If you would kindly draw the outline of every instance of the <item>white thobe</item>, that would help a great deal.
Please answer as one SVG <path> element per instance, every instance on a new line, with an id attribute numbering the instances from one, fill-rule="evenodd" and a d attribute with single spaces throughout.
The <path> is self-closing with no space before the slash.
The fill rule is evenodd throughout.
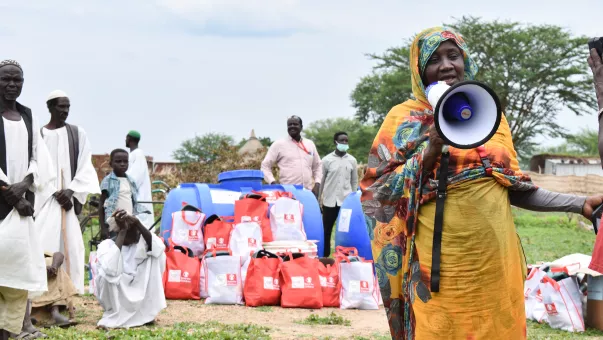
<path id="1" fill-rule="evenodd" d="M 99 181 L 91 159 L 92 154 L 89 141 L 83 128 L 78 126 L 79 146 L 78 162 L 75 175 L 72 181 L 68 137 L 66 127 L 53 130 L 43 128 L 43 137 L 48 149 L 56 171 L 56 180 L 54 184 L 56 188 L 70 189 L 74 192 L 73 197 L 84 205 L 89 194 L 100 194 Z M 70 268 L 68 273 L 78 294 L 84 294 L 85 258 L 85 249 L 78 218 L 73 209 L 67 212 L 65 217 L 68 251 L 65 252 L 61 230 L 62 224 L 62 208 L 54 198 L 40 211 L 41 218 L 36 220 L 43 225 L 42 241 L 45 252 L 60 252 L 69 257 Z M 64 261 L 62 266 L 66 271 L 67 261 Z M 61 182 L 61 170 L 64 185 Z"/>
<path id="2" fill-rule="evenodd" d="M 152 249 L 148 252 L 148 247 L 142 235 L 138 243 L 128 246 L 123 245 L 120 251 L 114 241 L 110 239 L 104 241 L 98 246 L 97 255 L 98 262 L 97 266 L 98 274 L 95 280 L 98 300 L 105 312 L 97 325 L 112 328 L 127 328 L 140 326 L 153 321 L 162 309 L 167 308 L 163 287 L 162 279 L 166 261 L 164 250 L 166 245 L 153 233 L 152 238 Z"/>
<path id="3" fill-rule="evenodd" d="M 29 291 L 30 298 L 42 295 L 47 289 L 46 265 L 41 244 L 40 226 L 34 223 L 33 217 L 21 217 L 14 208 L 5 219 L 0 222 L 0 286 L 15 288 Z M 56 190 L 53 186 L 55 172 L 46 145 L 42 141 L 35 117 L 32 121 L 32 154 L 28 164 L 28 135 L 26 126 L 23 120 L 17 121 L 11 121 L 4 119 L 7 162 L 7 174 L 0 170 L 0 179 L 8 184 L 14 184 L 22 181 L 28 174 L 33 174 L 34 181 L 31 189 L 35 195 L 34 217 Z"/>
<path id="4" fill-rule="evenodd" d="M 139 148 L 130 153 L 129 158 L 129 166 L 127 174 L 134 182 L 138 190 L 137 201 L 145 201 L 149 202 L 152 201 L 152 196 L 151 185 L 147 161 L 143 151 Z M 141 221 L 147 228 L 151 227 L 154 222 L 154 218 L 153 205 L 149 203 L 141 204 L 144 209 L 150 212 L 150 214 L 141 214 L 138 216 Z"/>

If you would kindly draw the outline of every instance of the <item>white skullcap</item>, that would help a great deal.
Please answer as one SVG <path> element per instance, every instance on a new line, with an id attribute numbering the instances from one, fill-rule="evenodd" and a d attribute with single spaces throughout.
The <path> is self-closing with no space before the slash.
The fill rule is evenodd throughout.
<path id="1" fill-rule="evenodd" d="M 68 97 L 66 93 L 60 90 L 53 90 L 49 95 L 47 99 L 47 101 L 58 98 L 66 98 Z"/>

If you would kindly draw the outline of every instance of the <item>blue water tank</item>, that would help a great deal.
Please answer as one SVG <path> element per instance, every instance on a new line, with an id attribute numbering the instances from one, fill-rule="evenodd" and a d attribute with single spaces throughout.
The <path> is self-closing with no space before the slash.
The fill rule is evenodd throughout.
<path id="1" fill-rule="evenodd" d="M 234 170 L 219 174 L 218 179 L 219 184 L 189 183 L 183 183 L 170 191 L 164 205 L 161 221 L 161 233 L 167 241 L 169 237 L 172 223 L 172 213 L 181 210 L 183 202 L 195 206 L 208 216 L 215 214 L 219 216 L 234 216 L 234 202 L 244 194 L 254 191 L 266 192 L 273 191 L 282 191 L 291 192 L 297 200 L 301 202 L 304 208 L 303 219 L 304 226 L 308 239 L 318 241 L 318 255 L 323 256 L 324 251 L 322 245 L 324 241 L 324 236 L 321 212 L 317 199 L 311 191 L 304 189 L 302 185 L 262 185 L 263 173 L 258 170 Z"/>
<path id="2" fill-rule="evenodd" d="M 361 191 L 357 191 L 349 194 L 342 203 L 336 225 L 336 229 L 335 242 L 336 246 L 351 247 L 356 247 L 360 256 L 368 260 L 373 260 L 371 244 L 371 237 L 373 230 L 372 226 L 366 222 L 363 212 L 360 199 L 361 195 Z"/>

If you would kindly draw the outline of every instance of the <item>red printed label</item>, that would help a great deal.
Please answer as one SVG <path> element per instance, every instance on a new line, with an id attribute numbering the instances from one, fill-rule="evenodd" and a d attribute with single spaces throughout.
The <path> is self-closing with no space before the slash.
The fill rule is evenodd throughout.
<path id="1" fill-rule="evenodd" d="M 554 303 L 550 303 L 552 304 L 545 304 L 545 306 L 546 310 L 549 315 L 557 315 L 558 313 L 558 312 Z"/>
<path id="2" fill-rule="evenodd" d="M 227 274 L 227 286 L 236 286 L 237 284 L 237 275 L 235 274 Z"/>
<path id="3" fill-rule="evenodd" d="M 189 241 L 199 241 L 199 230 L 189 230 L 189 236 L 188 234 Z"/>

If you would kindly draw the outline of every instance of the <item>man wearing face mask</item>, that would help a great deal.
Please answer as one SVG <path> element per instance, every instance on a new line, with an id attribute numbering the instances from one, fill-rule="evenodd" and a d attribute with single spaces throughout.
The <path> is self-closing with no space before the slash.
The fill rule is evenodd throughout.
<path id="1" fill-rule="evenodd" d="M 337 132 L 334 136 L 335 151 L 329 154 L 322 159 L 323 174 L 321 191 L 323 210 L 324 244 L 324 257 L 329 257 L 331 248 L 330 244 L 333 227 L 337 219 L 341 205 L 346 196 L 358 188 L 357 160 L 347 152 L 349 148 L 349 140 L 346 132 Z"/>

